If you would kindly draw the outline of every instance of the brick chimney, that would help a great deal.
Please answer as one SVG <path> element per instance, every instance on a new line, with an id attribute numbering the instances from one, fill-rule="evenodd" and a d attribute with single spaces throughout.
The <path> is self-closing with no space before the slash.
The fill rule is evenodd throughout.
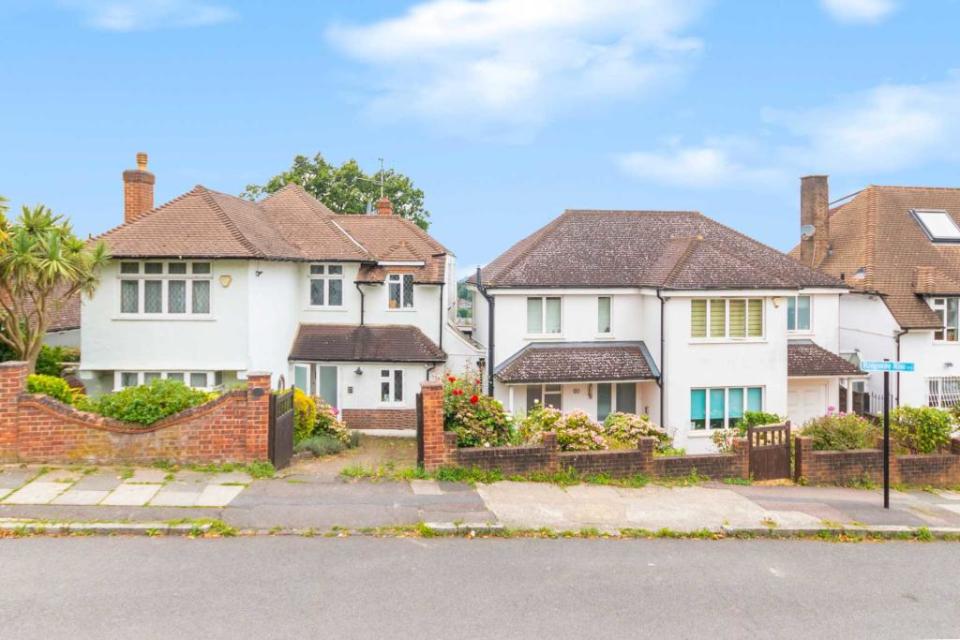
<path id="1" fill-rule="evenodd" d="M 828 176 L 823 175 L 801 177 L 800 218 L 801 228 L 812 229 L 812 234 L 802 232 L 800 247 L 800 259 L 802 263 L 812 267 L 817 267 L 826 256 L 829 248 L 829 199 Z"/>
<path id="2" fill-rule="evenodd" d="M 377 200 L 375 204 L 377 215 L 382 216 L 393 216 L 393 207 L 391 201 L 386 197 L 382 197 Z"/>
<path id="3" fill-rule="evenodd" d="M 137 169 L 133 170 L 127 170 L 123 172 L 124 190 L 124 223 L 130 222 L 142 214 L 154 208 L 154 190 L 155 176 L 147 170 L 148 155 L 144 152 L 139 152 L 136 157 Z"/>

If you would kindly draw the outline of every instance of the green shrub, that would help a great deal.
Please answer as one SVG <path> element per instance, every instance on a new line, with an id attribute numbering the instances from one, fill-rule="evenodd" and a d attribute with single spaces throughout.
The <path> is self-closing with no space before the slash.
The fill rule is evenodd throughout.
<path id="1" fill-rule="evenodd" d="M 903 406 L 893 410 L 890 415 L 890 423 L 891 437 L 897 447 L 908 451 L 914 454 L 920 453 L 927 454 L 936 452 L 949 447 L 951 435 L 954 429 L 954 423 L 949 412 L 932 407 L 911 407 Z"/>
<path id="2" fill-rule="evenodd" d="M 315 435 L 302 439 L 295 444 L 294 451 L 298 453 L 307 451 L 318 457 L 336 454 L 344 450 L 347 446 L 340 439 L 334 436 L 326 434 Z"/>
<path id="3" fill-rule="evenodd" d="M 759 411 L 745 411 L 743 417 L 736 426 L 738 430 L 745 434 L 747 429 L 752 426 L 760 426 L 774 424 L 780 424 L 784 422 L 784 418 L 776 414 Z"/>
<path id="4" fill-rule="evenodd" d="M 339 413 L 337 409 L 328 404 L 321 399 L 317 399 L 317 412 L 313 432 L 313 436 L 326 436 L 331 437 L 337 440 L 344 446 L 348 447 L 357 445 L 351 443 L 356 442 L 347 426 L 339 417 Z"/>
<path id="5" fill-rule="evenodd" d="M 671 447 L 672 440 L 664 430 L 651 422 L 648 416 L 616 412 L 608 415 L 604 421 L 603 428 L 610 445 L 615 448 L 636 448 L 641 437 L 652 437 L 657 439 L 656 449 L 660 450 Z"/>
<path id="6" fill-rule="evenodd" d="M 802 428 L 801 435 L 813 438 L 813 450 L 835 450 L 840 451 L 858 449 L 875 448 L 877 438 L 882 434 L 877 426 L 864 418 L 855 414 L 832 413 L 825 416 L 811 420 Z"/>
<path id="7" fill-rule="evenodd" d="M 49 396 L 69 405 L 74 405 L 74 392 L 64 379 L 57 376 L 37 373 L 27 376 L 26 389 L 28 393 L 39 393 Z"/>
<path id="8" fill-rule="evenodd" d="M 584 411 L 576 410 L 564 416 L 555 426 L 558 446 L 562 451 L 580 451 L 603 450 L 608 449 L 609 445 L 605 436 L 603 426 L 592 420 Z"/>
<path id="9" fill-rule="evenodd" d="M 150 425 L 163 418 L 202 404 L 215 398 L 217 394 L 190 388 L 180 381 L 169 379 L 157 379 L 147 385 L 131 387 L 101 397 L 97 404 L 98 412 L 105 416 L 132 423 Z"/>
<path id="10" fill-rule="evenodd" d="M 535 444 L 540 442 L 542 433 L 550 431 L 556 431 L 556 426 L 563 418 L 562 412 L 552 407 L 537 404 L 521 418 L 517 426 L 517 439 L 519 444 Z"/>
<path id="11" fill-rule="evenodd" d="M 52 347 L 47 345 L 43 345 L 38 356 L 35 369 L 36 373 L 51 376 L 61 376 L 64 363 L 79 361 L 80 354 L 78 349 L 59 346 Z"/>
<path id="12" fill-rule="evenodd" d="M 498 446 L 509 444 L 511 437 L 511 420 L 499 401 L 483 393 L 480 387 L 481 381 L 478 374 L 469 371 L 460 378 L 449 374 L 444 384 L 444 427 L 457 435 L 457 443 L 459 447 Z"/>
<path id="13" fill-rule="evenodd" d="M 294 411 L 294 441 L 298 442 L 310 437 L 313 434 L 317 418 L 317 411 L 316 400 L 298 388 L 294 388 L 294 395 L 293 399 Z"/>

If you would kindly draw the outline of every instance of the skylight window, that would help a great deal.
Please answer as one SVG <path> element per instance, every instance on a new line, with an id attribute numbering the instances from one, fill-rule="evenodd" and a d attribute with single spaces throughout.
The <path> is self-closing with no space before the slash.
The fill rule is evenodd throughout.
<path id="1" fill-rule="evenodd" d="M 960 242 L 960 229 L 952 217 L 945 210 L 924 210 L 916 209 L 911 212 L 921 225 L 928 237 L 935 242 Z"/>

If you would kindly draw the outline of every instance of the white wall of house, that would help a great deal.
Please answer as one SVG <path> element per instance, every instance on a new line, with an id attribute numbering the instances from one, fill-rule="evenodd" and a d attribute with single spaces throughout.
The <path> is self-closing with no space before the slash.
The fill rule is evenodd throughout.
<path id="1" fill-rule="evenodd" d="M 44 337 L 43 344 L 53 347 L 60 347 L 81 348 L 81 330 L 77 328 L 57 331 L 49 331 Z"/>
<path id="2" fill-rule="evenodd" d="M 841 353 L 858 353 L 861 360 L 897 360 L 897 345 L 896 336 L 900 328 L 887 306 L 879 296 L 851 292 L 840 300 L 839 336 Z M 875 394 L 882 393 L 883 375 L 873 373 L 867 380 L 867 390 Z M 891 392 L 896 394 L 896 375 L 891 380 Z"/>
<path id="3" fill-rule="evenodd" d="M 340 409 L 416 409 L 416 395 L 420 389 L 420 384 L 427 379 L 429 365 L 368 362 L 357 362 L 332 362 L 314 363 L 318 365 L 337 367 L 337 385 L 338 405 Z M 403 370 L 403 386 L 402 401 L 398 402 L 391 400 L 387 402 L 381 402 L 380 385 L 384 378 L 380 375 L 383 370 L 390 371 L 389 381 L 393 379 L 393 370 Z M 291 362 L 287 374 L 288 384 L 292 384 L 295 379 L 294 367 L 299 363 Z"/>
<path id="4" fill-rule="evenodd" d="M 900 405 L 925 406 L 929 403 L 929 382 L 931 378 L 960 377 L 960 343 L 952 342 L 935 341 L 933 330 L 911 330 L 901 336 L 900 357 L 902 361 L 914 362 L 916 367 L 914 372 L 899 374 L 900 394 Z M 882 374 L 875 374 L 871 376 L 876 379 L 876 384 L 882 391 Z M 891 385 L 895 385 L 898 376 L 891 374 Z"/>
<path id="5" fill-rule="evenodd" d="M 277 386 L 280 378 L 288 368 L 288 355 L 298 328 L 298 308 L 295 303 L 299 287 L 297 276 L 303 269 L 303 265 L 291 262 L 251 261 L 247 269 L 249 334 L 246 340 L 248 347 L 247 363 L 249 371 L 271 372 L 273 385 Z M 285 381 L 287 385 L 291 384 L 291 379 L 286 376 Z"/>

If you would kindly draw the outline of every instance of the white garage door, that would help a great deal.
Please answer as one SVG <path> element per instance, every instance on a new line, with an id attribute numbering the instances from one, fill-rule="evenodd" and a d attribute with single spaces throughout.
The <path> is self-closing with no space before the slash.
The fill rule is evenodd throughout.
<path id="1" fill-rule="evenodd" d="M 791 382 L 788 389 L 788 417 L 794 426 L 801 426 L 811 419 L 825 415 L 827 406 L 827 383 Z"/>

